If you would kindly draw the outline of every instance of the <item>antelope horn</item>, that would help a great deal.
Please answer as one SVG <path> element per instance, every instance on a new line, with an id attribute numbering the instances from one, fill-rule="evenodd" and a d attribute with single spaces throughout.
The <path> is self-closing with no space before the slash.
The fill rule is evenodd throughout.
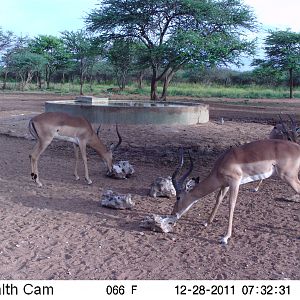
<path id="1" fill-rule="evenodd" d="M 119 147 L 122 142 L 122 138 L 119 132 L 118 128 L 118 124 L 116 124 L 116 130 L 118 137 L 119 141 L 118 141 L 117 145 L 114 146 L 113 144 L 111 147 L 111 151 L 113 152 Z"/>
<path id="2" fill-rule="evenodd" d="M 280 122 L 282 126 L 283 129 L 282 132 L 285 136 L 286 134 L 287 139 L 290 140 L 291 140 L 291 137 L 286 127 L 282 118 L 280 114 L 279 113 Z"/>
<path id="3" fill-rule="evenodd" d="M 289 118 L 291 122 L 292 139 L 295 142 L 297 142 L 297 136 L 298 136 L 296 123 L 294 119 L 291 115 L 288 115 Z"/>
<path id="4" fill-rule="evenodd" d="M 176 193 L 179 193 L 180 189 L 180 185 L 179 187 L 178 184 L 176 180 L 176 177 L 178 174 L 183 165 L 184 161 L 183 154 L 183 148 L 181 147 L 179 151 L 179 156 L 180 156 L 179 160 L 179 164 L 178 167 L 177 167 L 172 175 L 172 182 L 174 187 L 176 191 Z"/>
<path id="5" fill-rule="evenodd" d="M 190 152 L 188 151 L 190 162 L 190 166 L 187 172 L 176 182 L 176 176 L 177 176 L 179 171 L 182 167 L 184 162 L 183 154 L 183 150 L 181 147 L 180 152 L 180 163 L 179 165 L 174 172 L 172 176 L 172 182 L 176 191 L 176 193 L 179 193 L 182 189 L 185 181 L 192 171 L 193 169 L 193 161 L 191 157 Z"/>
<path id="6" fill-rule="evenodd" d="M 96 132 L 98 137 L 99 137 L 101 126 L 101 124 L 100 124 Z"/>
<path id="7" fill-rule="evenodd" d="M 297 127 L 294 119 L 291 115 L 288 115 L 289 118 L 291 122 L 292 131 L 295 132 L 296 132 Z"/>

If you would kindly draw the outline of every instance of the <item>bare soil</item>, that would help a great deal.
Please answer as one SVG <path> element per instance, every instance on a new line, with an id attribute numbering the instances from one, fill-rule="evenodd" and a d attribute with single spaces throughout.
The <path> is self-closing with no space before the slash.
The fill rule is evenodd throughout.
<path id="1" fill-rule="evenodd" d="M 141 220 L 152 214 L 169 214 L 176 199 L 154 198 L 148 196 L 150 186 L 156 177 L 170 175 L 176 166 L 178 146 L 191 150 L 195 165 L 193 175 L 203 178 L 207 175 L 218 155 L 230 146 L 238 143 L 267 138 L 278 112 L 300 114 L 298 101 L 282 100 L 272 100 L 275 105 L 270 105 L 269 100 L 250 101 L 225 99 L 221 104 L 210 99 L 202 99 L 211 104 L 210 111 L 211 119 L 210 123 L 191 126 L 138 126 L 128 125 L 119 127 L 124 141 L 116 153 L 116 160 L 129 160 L 136 170 L 136 174 L 128 180 L 115 180 L 105 176 L 105 168 L 94 151 L 89 150 L 89 169 L 93 184 L 88 186 L 83 178 L 83 164 L 80 164 L 81 181 L 75 181 L 73 176 L 74 156 L 72 145 L 61 142 L 53 142 L 41 157 L 39 168 L 43 188 L 37 187 L 30 177 L 29 155 L 35 143 L 30 137 L 27 127 L 29 118 L 44 111 L 44 101 L 49 100 L 66 99 L 71 97 L 50 94 L 10 93 L 0 93 L 0 222 L 1 233 L 0 256 L 0 279 L 296 279 L 300 280 L 300 204 L 298 198 L 293 198 L 294 192 L 287 184 L 276 178 L 265 180 L 259 192 L 252 193 L 255 183 L 241 186 L 234 218 L 234 233 L 227 246 L 220 245 L 219 240 L 226 231 L 228 216 L 228 198 L 222 205 L 215 221 L 210 227 L 205 228 L 201 225 L 207 218 L 215 202 L 215 194 L 204 197 L 185 214 L 176 226 L 174 232 L 166 234 L 148 231 L 140 227 Z M 130 193 L 136 204 L 132 210 L 114 210 L 100 206 L 101 194 L 109 188 L 119 193 Z M 117 139 L 114 126 L 102 125 L 101 138 L 108 145 Z M 224 125 L 219 124 L 221 116 L 225 121 Z"/>

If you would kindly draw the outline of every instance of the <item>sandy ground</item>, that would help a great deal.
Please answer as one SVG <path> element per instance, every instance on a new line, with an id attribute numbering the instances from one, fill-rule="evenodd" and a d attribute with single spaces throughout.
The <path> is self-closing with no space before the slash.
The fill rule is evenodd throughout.
<path id="1" fill-rule="evenodd" d="M 27 126 L 29 118 L 43 111 L 45 100 L 70 98 L 65 96 L 36 94 L 1 94 L 0 98 L 0 223 L 1 233 L 0 256 L 0 279 L 300 279 L 300 204 L 298 198 L 291 200 L 294 192 L 288 185 L 278 179 L 267 179 L 258 193 L 252 193 L 253 183 L 241 187 L 234 218 L 234 230 L 232 238 L 227 246 L 220 245 L 219 240 L 226 231 L 228 215 L 228 198 L 222 205 L 215 221 L 210 227 L 205 228 L 201 225 L 207 218 L 214 204 L 215 194 L 208 195 L 190 209 L 179 222 L 172 233 L 165 234 L 152 232 L 140 227 L 141 220 L 152 213 L 167 214 L 171 212 L 175 199 L 160 198 L 156 199 L 148 196 L 150 186 L 156 177 L 171 175 L 177 163 L 177 150 L 179 146 L 192 150 L 195 167 L 192 175 L 204 178 L 209 171 L 218 155 L 228 147 L 236 143 L 266 138 L 278 111 L 300 113 L 297 102 L 281 104 L 272 108 L 257 106 L 255 102 L 237 106 L 211 104 L 211 121 L 206 124 L 191 126 L 121 126 L 120 131 L 124 141 L 116 153 L 116 160 L 125 159 L 134 165 L 137 174 L 127 180 L 113 180 L 105 176 L 105 168 L 96 154 L 89 149 L 89 169 L 93 184 L 88 186 L 83 179 L 83 163 L 80 164 L 81 181 L 75 181 L 73 177 L 74 157 L 72 145 L 61 142 L 52 143 L 40 159 L 40 174 L 44 187 L 38 188 L 30 177 L 29 155 L 35 143 L 28 134 Z M 121 193 L 130 193 L 136 204 L 132 210 L 114 210 L 99 206 L 101 194 L 109 188 Z M 114 128 L 108 125 L 102 125 L 101 138 L 108 144 L 116 140 Z M 225 123 L 220 126 L 219 117 L 224 117 Z"/>

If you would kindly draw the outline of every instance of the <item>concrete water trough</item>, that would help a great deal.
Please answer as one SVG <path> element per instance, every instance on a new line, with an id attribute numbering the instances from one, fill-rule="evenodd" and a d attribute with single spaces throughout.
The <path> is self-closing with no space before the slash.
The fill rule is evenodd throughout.
<path id="1" fill-rule="evenodd" d="M 53 101 L 47 101 L 45 105 L 46 112 L 51 112 L 58 111 L 67 113 L 78 116 L 82 116 L 89 120 L 92 123 L 117 124 L 180 124 L 191 125 L 201 123 L 205 123 L 209 121 L 209 105 L 201 104 L 194 102 L 177 101 L 167 102 L 148 101 L 128 100 L 109 100 L 105 98 L 79 97 L 75 100 Z"/>

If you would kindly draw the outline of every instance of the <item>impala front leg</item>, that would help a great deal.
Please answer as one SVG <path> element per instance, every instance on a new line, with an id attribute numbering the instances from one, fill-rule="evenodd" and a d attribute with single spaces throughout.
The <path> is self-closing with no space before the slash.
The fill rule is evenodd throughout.
<path id="1" fill-rule="evenodd" d="M 79 153 L 79 146 L 77 144 L 73 143 L 75 155 L 75 168 L 74 172 L 75 180 L 79 180 L 80 179 L 78 175 L 77 169 L 78 169 Z"/>
<path id="2" fill-rule="evenodd" d="M 86 144 L 79 144 L 79 145 L 81 152 L 82 158 L 84 163 L 85 173 L 85 178 L 88 184 L 92 184 L 92 180 L 89 177 L 88 167 L 87 165 L 86 148 Z"/>
<path id="3" fill-rule="evenodd" d="M 218 209 L 222 201 L 226 195 L 229 189 L 229 187 L 222 187 L 219 192 L 217 196 L 217 198 L 216 203 L 210 216 L 207 222 L 203 224 L 206 227 L 213 222 L 214 219 L 216 215 Z"/>
<path id="4" fill-rule="evenodd" d="M 228 224 L 228 228 L 226 236 L 225 236 L 221 239 L 221 243 L 223 244 L 227 244 L 228 243 L 228 239 L 231 237 L 232 233 L 233 216 L 237 198 L 239 190 L 239 186 L 238 184 L 230 188 L 230 208 Z"/>

